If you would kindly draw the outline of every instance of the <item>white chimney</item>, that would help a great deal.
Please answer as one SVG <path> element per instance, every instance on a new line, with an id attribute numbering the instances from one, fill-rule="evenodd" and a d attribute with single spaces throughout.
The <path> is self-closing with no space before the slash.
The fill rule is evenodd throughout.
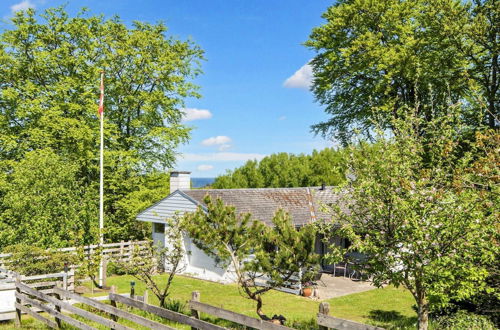
<path id="1" fill-rule="evenodd" d="M 190 177 L 191 172 L 185 171 L 172 171 L 170 174 L 170 193 L 172 193 L 177 190 L 189 190 L 191 186 L 191 182 Z"/>

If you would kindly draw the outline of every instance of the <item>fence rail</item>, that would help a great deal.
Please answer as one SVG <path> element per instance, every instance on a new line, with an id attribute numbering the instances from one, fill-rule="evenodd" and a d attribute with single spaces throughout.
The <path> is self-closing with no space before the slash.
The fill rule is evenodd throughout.
<path id="1" fill-rule="evenodd" d="M 189 302 L 190 309 L 192 310 L 192 314 L 199 318 L 199 313 L 201 312 L 209 314 L 225 320 L 227 320 L 238 324 L 257 329 L 268 330 L 289 330 L 293 328 L 291 328 L 260 319 L 255 318 L 242 314 L 237 313 L 200 302 L 200 293 L 196 291 L 192 293 L 192 298 Z"/>
<path id="2" fill-rule="evenodd" d="M 109 259 L 116 258 L 123 260 L 130 258 L 135 248 L 139 248 L 141 251 L 147 247 L 148 241 L 122 241 L 122 242 L 102 244 L 104 258 L 105 257 Z M 59 252 L 66 252 L 70 254 L 77 254 L 78 250 L 82 248 L 86 255 L 93 254 L 95 250 L 99 249 L 99 245 L 89 245 L 81 248 L 79 247 L 72 247 L 55 249 L 52 251 Z M 12 253 L 2 253 L 0 256 L 0 268 L 9 268 L 5 266 L 9 264 L 9 259 L 12 255 Z"/>
<path id="3" fill-rule="evenodd" d="M 129 308 L 134 308 L 160 317 L 169 321 L 190 326 L 192 330 L 226 330 L 226 328 L 199 319 L 202 312 L 243 326 L 261 330 L 290 330 L 291 328 L 270 321 L 254 318 L 200 302 L 200 294 L 196 291 L 192 292 L 192 299 L 188 302 L 191 310 L 191 316 L 183 314 L 148 304 L 146 298 L 142 301 L 114 293 L 114 286 L 108 297 L 110 304 L 76 294 L 58 287 L 54 287 L 49 294 L 21 282 L 21 276 L 17 275 L 15 285 L 16 325 L 20 327 L 22 323 L 22 313 L 28 314 L 52 328 L 61 328 L 63 322 L 80 329 L 96 329 L 85 322 L 89 321 L 112 329 L 127 330 L 132 329 L 120 323 L 119 319 L 125 319 L 138 325 L 157 330 L 172 330 L 176 328 L 133 313 Z M 329 303 L 321 303 L 317 317 L 317 323 L 321 330 L 326 330 L 332 328 L 338 329 L 367 330 L 385 330 L 381 328 L 329 316 Z M 88 306 L 89 310 L 72 305 L 75 303 Z M 40 310 L 47 314 L 39 314 Z M 80 316 L 75 320 L 74 315 Z"/>
<path id="4" fill-rule="evenodd" d="M 29 276 L 21 275 L 15 272 L 2 269 L 0 269 L 0 274 L 5 275 L 4 283 L 0 285 L 0 320 L 7 320 L 15 318 L 15 304 L 16 278 L 23 282 L 26 286 L 33 289 L 37 289 L 37 291 L 46 294 L 53 294 L 55 286 L 59 286 L 69 291 L 74 291 L 75 283 L 74 270 L 71 269 L 66 272 L 54 273 L 50 274 Z"/>

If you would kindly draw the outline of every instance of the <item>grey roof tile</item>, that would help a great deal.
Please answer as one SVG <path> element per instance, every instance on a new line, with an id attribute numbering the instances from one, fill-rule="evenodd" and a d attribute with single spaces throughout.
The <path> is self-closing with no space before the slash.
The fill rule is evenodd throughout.
<path id="1" fill-rule="evenodd" d="M 290 214 L 295 225 L 300 226 L 318 220 L 325 220 L 329 219 L 329 215 L 322 211 L 321 205 L 335 203 L 337 200 L 337 196 L 332 190 L 330 186 L 323 190 L 318 187 L 310 187 L 308 188 L 259 188 L 237 189 L 211 189 L 183 190 L 182 192 L 189 196 L 200 204 L 204 204 L 203 199 L 207 194 L 214 198 L 221 198 L 225 204 L 234 206 L 239 213 L 251 213 L 253 219 L 260 220 L 269 225 L 272 224 L 272 219 L 275 213 L 278 209 L 282 209 L 286 211 Z"/>

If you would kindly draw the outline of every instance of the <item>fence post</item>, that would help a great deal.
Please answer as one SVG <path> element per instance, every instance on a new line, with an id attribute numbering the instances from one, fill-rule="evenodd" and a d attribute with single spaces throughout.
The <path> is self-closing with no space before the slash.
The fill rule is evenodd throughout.
<path id="1" fill-rule="evenodd" d="M 144 292 L 143 297 L 143 302 L 146 304 L 148 304 L 148 291 L 147 288 Z"/>
<path id="2" fill-rule="evenodd" d="M 57 326 L 58 329 L 61 329 L 62 327 L 61 321 L 56 315 L 55 319 Z M 55 305 L 55 310 L 60 313 L 61 313 L 61 307 L 57 305 Z M 61 296 L 59 294 L 55 294 L 56 298 L 56 299 L 61 300 Z M 67 283 L 66 282 L 67 273 L 64 274 L 63 282 Z M 58 284 L 57 286 L 58 288 L 60 284 Z M 65 269 L 66 271 L 66 267 L 65 265 Z M 65 288 L 64 290 L 66 290 Z"/>
<path id="3" fill-rule="evenodd" d="M 328 303 L 326 302 L 321 302 L 319 306 L 319 312 L 320 314 L 329 315 L 330 309 L 330 307 Z M 320 326 L 319 325 L 319 329 L 322 330 L 328 330 L 328 327 Z"/>
<path id="4" fill-rule="evenodd" d="M 110 293 L 117 294 L 116 286 L 114 285 L 112 285 L 110 289 Z M 117 306 L 116 301 L 110 299 L 110 305 L 116 308 Z M 117 322 L 118 320 L 118 316 L 111 314 L 111 317 L 113 321 Z"/>
<path id="5" fill-rule="evenodd" d="M 68 266 L 67 261 L 65 264 L 64 262 L 64 267 L 63 284 L 63 289 L 66 290 L 68 289 Z"/>
<path id="6" fill-rule="evenodd" d="M 124 243 L 123 239 L 120 243 L 120 256 L 119 260 L 122 261 L 123 261 L 124 247 Z"/>
<path id="7" fill-rule="evenodd" d="M 130 283 L 130 297 L 131 299 L 135 299 L 135 283 L 136 282 L 132 281 Z"/>
<path id="8" fill-rule="evenodd" d="M 16 322 L 16 327 L 21 327 L 21 310 L 16 307 L 16 319 L 15 324 Z M 21 275 L 17 273 L 16 274 L 16 292 L 21 293 L 19 286 L 19 285 L 21 281 Z M 21 300 L 20 298 L 16 298 L 16 303 L 21 304 Z"/>
<path id="9" fill-rule="evenodd" d="M 194 301 L 199 302 L 200 300 L 200 292 L 198 291 L 193 291 L 191 300 Z M 191 309 L 191 313 L 192 317 L 197 318 L 195 319 L 200 319 L 200 314 L 197 310 L 193 309 Z M 195 327 L 191 327 L 191 330 L 197 330 L 197 328 Z"/>

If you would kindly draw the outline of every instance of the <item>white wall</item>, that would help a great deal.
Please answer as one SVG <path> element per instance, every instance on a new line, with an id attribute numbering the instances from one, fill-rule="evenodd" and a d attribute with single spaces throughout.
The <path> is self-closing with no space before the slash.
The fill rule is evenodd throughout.
<path id="1" fill-rule="evenodd" d="M 181 274 L 198 278 L 203 279 L 220 282 L 227 283 L 234 281 L 234 276 L 229 275 L 227 271 L 216 266 L 213 258 L 207 255 L 195 246 L 189 236 L 183 235 L 185 255 Z M 137 216 L 137 220 L 149 222 L 165 223 L 165 219 L 171 219 L 186 212 L 191 212 L 196 211 L 197 205 L 191 200 L 185 197 L 185 195 L 179 192 L 176 192 L 142 212 Z M 152 236 L 154 241 L 161 240 L 162 235 L 153 231 Z M 163 238 L 166 247 L 170 245 L 165 234 Z M 170 268 L 166 264 L 165 269 Z"/>

